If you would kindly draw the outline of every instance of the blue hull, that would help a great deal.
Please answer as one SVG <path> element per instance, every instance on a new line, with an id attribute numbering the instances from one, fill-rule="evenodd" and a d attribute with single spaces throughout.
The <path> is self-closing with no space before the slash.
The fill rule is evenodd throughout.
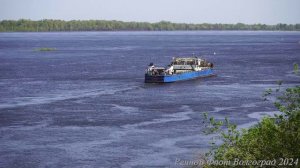
<path id="1" fill-rule="evenodd" d="M 207 70 L 195 71 L 182 73 L 178 74 L 168 75 L 157 75 L 157 76 L 145 74 L 145 83 L 169 83 L 179 81 L 192 79 L 200 77 L 205 77 L 214 75 L 213 74 L 213 70 L 211 69 L 205 69 Z"/>

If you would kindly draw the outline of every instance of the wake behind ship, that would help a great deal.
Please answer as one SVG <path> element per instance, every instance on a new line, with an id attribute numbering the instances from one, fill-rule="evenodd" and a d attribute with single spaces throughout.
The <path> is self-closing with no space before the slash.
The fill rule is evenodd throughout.
<path id="1" fill-rule="evenodd" d="M 182 57 L 180 58 L 173 58 L 172 63 L 166 67 L 168 68 L 160 67 L 155 67 L 153 63 L 150 63 L 146 71 L 145 76 L 145 83 L 167 83 L 179 81 L 192 79 L 200 77 L 205 77 L 214 75 L 213 70 L 213 63 L 207 62 L 206 60 L 196 57 Z"/>

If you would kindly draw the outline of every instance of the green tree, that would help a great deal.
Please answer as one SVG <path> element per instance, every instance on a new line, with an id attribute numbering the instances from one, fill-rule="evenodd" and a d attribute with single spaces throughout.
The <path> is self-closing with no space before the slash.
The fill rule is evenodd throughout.
<path id="1" fill-rule="evenodd" d="M 246 161 L 247 160 L 275 160 L 277 164 L 269 167 L 277 167 L 288 166 L 281 160 L 288 158 L 288 163 L 296 167 L 300 165 L 299 161 L 300 151 L 300 86 L 286 89 L 284 93 L 280 96 L 274 104 L 281 113 L 272 117 L 265 117 L 258 124 L 253 127 L 239 131 L 236 129 L 236 125 L 232 124 L 225 118 L 225 124 L 221 121 L 216 121 L 211 117 L 210 117 L 207 128 L 208 132 L 219 132 L 223 142 L 219 147 L 213 143 L 212 150 L 207 155 L 207 157 L 214 160 L 231 161 L 232 164 L 235 159 Z M 228 167 L 223 165 L 211 165 L 207 164 L 203 167 Z M 268 90 L 264 96 L 272 95 L 272 90 Z M 260 167 L 252 165 L 246 166 L 236 165 L 236 167 Z M 295 72 L 298 72 L 298 66 L 295 66 Z M 224 130 L 220 129 L 224 125 L 227 129 Z M 205 118 L 208 119 L 207 114 L 204 114 Z M 278 88 L 275 92 L 279 92 Z M 283 166 L 279 164 L 283 162 Z M 278 83 L 281 85 L 282 81 Z"/>
<path id="2" fill-rule="evenodd" d="M 300 24 L 291 25 L 283 24 L 271 25 L 259 24 L 249 25 L 241 23 L 233 24 L 211 24 L 207 23 L 197 24 L 173 23 L 166 21 L 162 21 L 157 23 L 139 22 L 125 22 L 113 20 L 112 21 L 106 20 L 74 20 L 68 21 L 47 19 L 35 21 L 24 19 L 19 20 L 6 20 L 0 21 L 0 32 L 11 32 L 20 31 L 18 32 L 27 31 L 33 32 L 36 31 L 40 32 L 53 31 L 111 31 L 134 30 L 132 31 L 149 30 L 169 31 L 176 30 L 279 30 L 296 31 L 300 31 Z"/>

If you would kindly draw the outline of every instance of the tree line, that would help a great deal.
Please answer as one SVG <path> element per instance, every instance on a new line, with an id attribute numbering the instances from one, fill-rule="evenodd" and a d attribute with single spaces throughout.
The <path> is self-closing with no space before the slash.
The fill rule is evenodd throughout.
<path id="1" fill-rule="evenodd" d="M 127 22 L 112 20 L 73 20 L 69 21 L 59 20 L 55 20 L 47 19 L 36 21 L 24 19 L 18 20 L 4 20 L 0 21 L 0 32 L 41 32 L 64 31 L 161 31 L 184 30 L 258 30 L 281 31 L 300 31 L 300 24 L 284 24 L 280 23 L 275 25 L 257 24 L 245 24 L 241 23 L 233 24 L 218 24 L 220 23 L 212 24 L 207 23 L 197 24 L 175 23 L 165 21 L 161 21 L 156 23 L 142 22 Z"/>

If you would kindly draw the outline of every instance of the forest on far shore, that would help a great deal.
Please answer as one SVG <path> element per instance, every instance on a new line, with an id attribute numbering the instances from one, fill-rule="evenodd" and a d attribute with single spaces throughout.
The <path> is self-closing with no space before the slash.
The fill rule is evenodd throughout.
<path id="1" fill-rule="evenodd" d="M 0 21 L 0 32 L 45 32 L 68 31 L 162 31 L 185 30 L 256 30 L 279 31 L 300 31 L 300 24 L 286 24 L 280 23 L 275 25 L 257 24 L 245 24 L 241 23 L 231 24 L 221 24 L 217 23 L 213 24 L 208 23 L 196 24 L 178 23 L 174 23 L 166 21 L 161 21 L 156 23 L 142 22 L 127 22 L 112 20 L 73 20 L 69 21 L 59 20 L 53 20 L 47 19 L 36 21 L 24 19 L 18 20 L 4 20 Z"/>

